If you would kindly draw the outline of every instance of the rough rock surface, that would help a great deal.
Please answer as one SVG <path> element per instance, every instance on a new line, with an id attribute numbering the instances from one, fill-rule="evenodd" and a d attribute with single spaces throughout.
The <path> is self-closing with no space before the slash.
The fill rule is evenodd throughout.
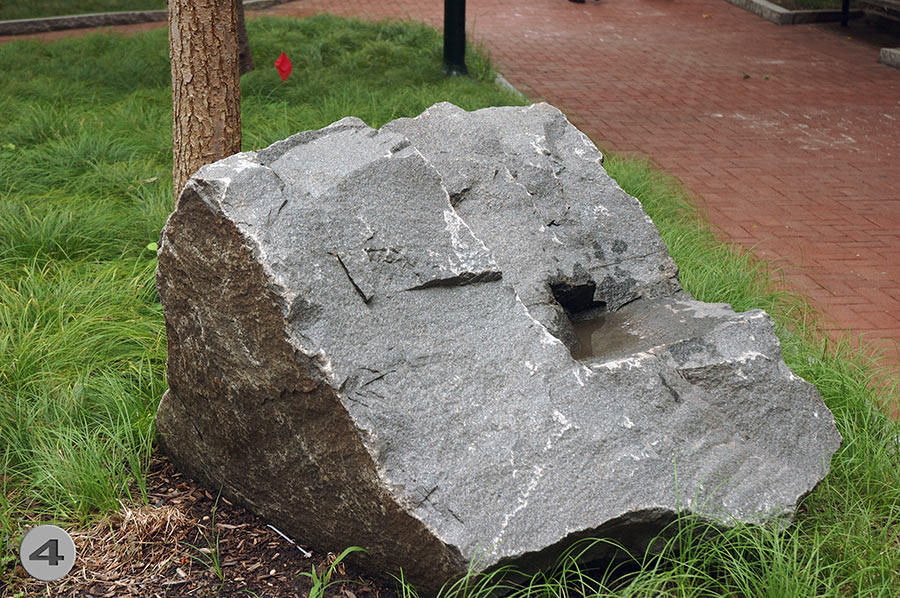
<path id="1" fill-rule="evenodd" d="M 554 108 L 545 104 L 467 112 L 444 102 L 413 119 L 395 120 L 376 132 L 354 117 L 202 168 L 188 183 L 162 234 L 157 282 L 168 325 L 168 387 L 156 419 L 162 446 L 181 469 L 254 510 L 293 537 L 331 551 L 358 544 L 371 552 L 364 564 L 383 574 L 400 569 L 426 593 L 476 562 L 479 570 L 505 563 L 539 567 L 580 536 L 606 536 L 638 551 L 681 509 L 721 522 L 764 522 L 791 517 L 800 499 L 822 479 L 841 439 L 819 394 L 785 366 L 769 317 L 761 310 L 735 314 L 727 305 L 699 303 L 679 288 L 675 267 L 648 216 L 605 173 L 598 150 Z"/>

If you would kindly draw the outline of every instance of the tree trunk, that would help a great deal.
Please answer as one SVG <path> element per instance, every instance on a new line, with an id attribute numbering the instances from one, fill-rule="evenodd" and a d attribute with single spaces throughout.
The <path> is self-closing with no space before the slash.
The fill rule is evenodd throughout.
<path id="1" fill-rule="evenodd" d="M 247 35 L 244 17 L 244 9 L 243 0 L 235 0 L 237 8 L 237 20 L 239 48 L 239 71 L 241 75 L 254 70 L 255 66 Z"/>
<path id="2" fill-rule="evenodd" d="M 237 25 L 237 7 L 234 0 L 168 0 L 168 14 L 173 103 L 173 175 L 176 200 L 190 176 L 202 166 L 240 151 L 241 137 Z"/>

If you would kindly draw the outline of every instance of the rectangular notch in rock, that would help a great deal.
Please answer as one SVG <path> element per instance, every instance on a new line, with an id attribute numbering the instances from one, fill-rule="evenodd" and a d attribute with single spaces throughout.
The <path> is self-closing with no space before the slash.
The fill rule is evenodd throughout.
<path id="1" fill-rule="evenodd" d="M 555 299 L 565 312 L 571 325 L 573 334 L 568 339 L 567 345 L 573 358 L 584 361 L 594 360 L 618 352 L 639 340 L 637 336 L 625 330 L 626 318 L 620 314 L 607 312 L 607 303 L 595 299 L 596 284 L 592 281 L 581 284 L 574 284 L 566 282 L 550 283 L 550 289 Z"/>

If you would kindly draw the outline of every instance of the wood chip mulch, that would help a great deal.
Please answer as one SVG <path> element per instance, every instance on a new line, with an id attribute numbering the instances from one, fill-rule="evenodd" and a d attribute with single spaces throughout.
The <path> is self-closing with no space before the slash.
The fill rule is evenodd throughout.
<path id="1" fill-rule="evenodd" d="M 119 512 L 104 518 L 86 530 L 68 530 L 75 542 L 77 554 L 75 566 L 67 576 L 56 582 L 43 582 L 30 578 L 18 563 L 6 587 L 0 587 L 0 596 L 96 598 L 253 597 L 308 597 L 311 586 L 309 578 L 300 574 L 313 569 L 322 574 L 335 559 L 335 554 L 318 552 L 304 545 L 301 538 L 296 546 L 245 509 L 215 496 L 179 472 L 162 456 L 155 455 L 147 478 L 149 505 L 123 505 Z M 338 563 L 334 579 L 342 580 L 325 591 L 326 598 L 397 598 L 396 584 L 368 576 L 348 564 Z M 217 555 L 221 577 L 214 564 Z"/>

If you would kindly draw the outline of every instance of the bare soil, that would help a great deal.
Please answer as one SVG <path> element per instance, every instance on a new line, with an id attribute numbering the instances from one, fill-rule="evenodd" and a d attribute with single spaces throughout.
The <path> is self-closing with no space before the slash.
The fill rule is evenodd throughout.
<path id="1" fill-rule="evenodd" d="M 124 504 L 118 513 L 103 518 L 86 531 L 69 530 L 76 544 L 77 555 L 74 569 L 60 581 L 48 583 L 31 579 L 18 564 L 9 586 L 0 589 L 0 595 L 96 598 L 152 597 L 157 598 L 192 597 L 307 597 L 312 584 L 311 579 L 300 574 L 314 569 L 321 574 L 335 561 L 335 554 L 319 551 L 298 541 L 299 547 L 288 541 L 247 510 L 214 495 L 177 471 L 163 456 L 155 454 L 148 477 L 148 505 Z M 376 579 L 341 561 L 335 568 L 334 579 L 340 581 L 326 590 L 325 597 L 360 598 L 397 598 L 396 584 Z M 213 564 L 217 543 L 221 577 Z"/>

